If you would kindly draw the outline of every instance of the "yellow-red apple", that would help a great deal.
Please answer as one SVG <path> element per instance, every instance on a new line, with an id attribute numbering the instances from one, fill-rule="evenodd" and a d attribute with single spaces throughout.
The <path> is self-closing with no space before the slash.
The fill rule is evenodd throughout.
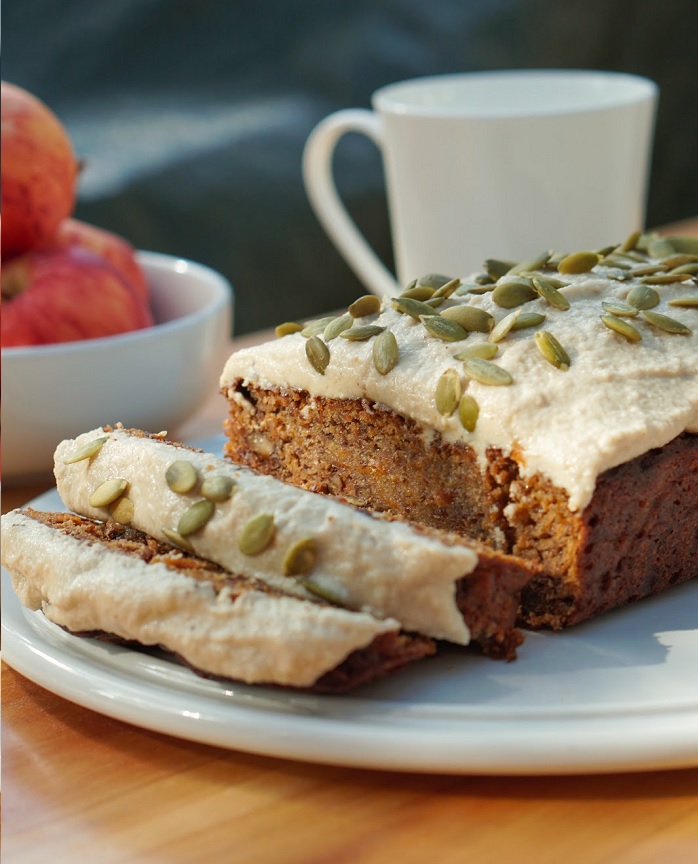
<path id="1" fill-rule="evenodd" d="M 73 341 L 113 335 L 149 327 L 153 322 L 148 304 L 114 267 L 91 252 L 77 247 L 68 248 L 30 252 L 3 264 L 2 285 L 4 298 L 1 322 L 2 347 L 11 347 Z"/>
<path id="2" fill-rule="evenodd" d="M 73 218 L 69 218 L 62 221 L 56 233 L 55 244 L 60 247 L 76 246 L 87 249 L 107 261 L 124 276 L 143 298 L 147 303 L 149 300 L 149 290 L 145 276 L 135 257 L 135 251 L 132 245 L 123 237 L 107 230 Z"/>
<path id="3" fill-rule="evenodd" d="M 17 86 L 2 81 L 1 88 L 1 136 L 2 156 L 1 179 L 1 208 L 3 217 L 2 256 L 5 259 L 32 249 L 42 248 L 50 243 L 60 222 L 72 213 L 75 200 L 78 167 L 70 139 L 63 125 L 52 111 L 39 99 Z"/>

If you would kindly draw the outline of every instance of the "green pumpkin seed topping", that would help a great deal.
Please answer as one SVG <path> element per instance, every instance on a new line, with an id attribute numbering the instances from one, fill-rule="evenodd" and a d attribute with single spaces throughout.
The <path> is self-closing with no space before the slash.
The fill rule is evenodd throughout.
<path id="1" fill-rule="evenodd" d="M 668 305 L 676 307 L 691 308 L 698 308 L 698 296 L 694 296 L 692 297 L 685 297 L 675 298 L 668 301 Z"/>
<path id="2" fill-rule="evenodd" d="M 646 285 L 636 285 L 631 288 L 626 296 L 626 302 L 630 305 L 640 310 L 650 309 L 656 307 L 660 301 L 660 297 L 656 290 Z"/>
<path id="3" fill-rule="evenodd" d="M 605 326 L 622 336 L 629 341 L 637 342 L 642 339 L 641 333 L 631 324 L 627 321 L 612 314 L 606 314 L 599 317 Z"/>
<path id="4" fill-rule="evenodd" d="M 440 377 L 437 383 L 435 395 L 435 399 L 437 411 L 443 416 L 451 416 L 455 411 L 458 406 L 462 393 L 462 386 L 459 374 L 455 369 L 447 369 Z"/>
<path id="5" fill-rule="evenodd" d="M 525 303 L 537 298 L 538 295 L 530 278 L 522 276 L 519 276 L 514 279 L 501 282 L 497 284 L 492 293 L 492 299 L 495 304 L 502 308 L 514 308 L 522 305 Z"/>
<path id="6" fill-rule="evenodd" d="M 227 475 L 214 474 L 206 476 L 202 482 L 200 490 L 202 496 L 207 499 L 217 503 L 221 503 L 230 499 L 236 486 L 235 480 Z"/>
<path id="7" fill-rule="evenodd" d="M 120 524 L 126 525 L 130 524 L 133 518 L 135 510 L 132 500 L 123 494 L 113 502 L 109 507 L 109 514 L 111 519 Z"/>
<path id="8" fill-rule="evenodd" d="M 453 355 L 454 359 L 461 360 L 476 358 L 490 360 L 494 358 L 498 352 L 498 345 L 488 341 L 476 343 L 465 347 L 460 351 Z"/>
<path id="9" fill-rule="evenodd" d="M 316 335 L 310 337 L 306 343 L 305 348 L 307 357 L 312 366 L 319 374 L 324 375 L 330 360 L 330 352 L 328 346 Z"/>
<path id="10" fill-rule="evenodd" d="M 343 331 L 338 335 L 342 338 L 352 341 L 365 341 L 383 332 L 385 327 L 377 325 L 367 324 L 369 325 L 359 325 Z"/>
<path id="11" fill-rule="evenodd" d="M 303 538 L 292 545 L 289 549 L 284 559 L 283 566 L 284 575 L 289 576 L 305 575 L 311 571 L 315 565 L 318 553 L 316 541 L 312 538 Z"/>
<path id="12" fill-rule="evenodd" d="M 459 418 L 462 425 L 468 432 L 474 432 L 479 414 L 479 407 L 477 401 L 469 393 L 464 393 L 461 397 L 459 404 Z"/>
<path id="13" fill-rule="evenodd" d="M 503 340 L 506 336 L 514 327 L 519 318 L 523 313 L 521 308 L 517 308 L 512 312 L 503 317 L 494 327 L 488 337 L 488 341 L 492 343 L 497 343 Z"/>
<path id="14" fill-rule="evenodd" d="M 600 255 L 594 252 L 580 251 L 565 256 L 558 264 L 558 272 L 568 274 L 581 274 L 589 271 L 600 262 Z"/>
<path id="15" fill-rule="evenodd" d="M 681 322 L 663 314 L 647 310 L 641 310 L 639 315 L 643 318 L 651 325 L 668 333 L 686 335 L 691 335 L 693 331 Z"/>
<path id="16" fill-rule="evenodd" d="M 530 328 L 540 325 L 546 319 L 546 315 L 542 313 L 532 312 L 525 312 L 520 310 L 515 310 L 521 314 L 516 315 L 510 330 L 515 331 Z"/>
<path id="17" fill-rule="evenodd" d="M 198 481 L 198 476 L 195 468 L 192 463 L 185 460 L 177 460 L 167 467 L 165 475 L 165 480 L 168 487 L 174 492 L 180 494 L 185 494 L 195 487 Z"/>
<path id="18" fill-rule="evenodd" d="M 297 322 L 284 322 L 284 323 L 277 325 L 275 329 L 275 334 L 277 338 L 280 338 L 304 330 L 303 325 Z"/>
<path id="19" fill-rule="evenodd" d="M 433 296 L 435 288 L 425 285 L 415 285 L 412 287 L 408 288 L 401 293 L 400 297 L 410 299 L 414 299 L 423 302 L 429 299 Z"/>
<path id="20" fill-rule="evenodd" d="M 441 317 L 456 321 L 466 330 L 472 332 L 480 332 L 487 333 L 491 331 L 495 324 L 495 318 L 485 310 L 478 307 L 462 304 L 447 308 L 441 312 Z"/>
<path id="21" fill-rule="evenodd" d="M 448 342 L 460 341 L 467 338 L 468 332 L 459 324 L 455 321 L 436 315 L 421 315 L 420 320 L 428 332 L 435 337 Z"/>
<path id="22" fill-rule="evenodd" d="M 438 315 L 439 313 L 431 306 L 424 301 L 417 300 L 413 298 L 401 296 L 392 299 L 392 306 L 399 312 L 404 313 L 417 320 L 423 315 Z"/>
<path id="23" fill-rule="evenodd" d="M 570 302 L 559 290 L 553 283 L 543 277 L 533 276 L 532 281 L 534 287 L 539 294 L 552 306 L 562 311 L 567 311 L 570 307 Z"/>
<path id="24" fill-rule="evenodd" d="M 563 371 L 567 371 L 571 363 L 569 355 L 553 334 L 547 331 L 539 331 L 534 334 L 536 345 L 541 354 L 550 364 Z"/>
<path id="25" fill-rule="evenodd" d="M 381 306 L 380 298 L 372 294 L 368 294 L 359 298 L 348 307 L 349 314 L 354 318 L 358 318 L 379 313 Z"/>
<path id="26" fill-rule="evenodd" d="M 624 252 L 630 251 L 635 249 L 642 235 L 641 230 L 636 230 L 627 236 L 625 240 L 619 245 L 619 251 Z"/>
<path id="27" fill-rule="evenodd" d="M 509 372 L 501 367 L 487 360 L 476 358 L 468 358 L 462 362 L 465 374 L 474 380 L 484 385 L 495 386 L 507 386 L 513 384 L 513 379 Z"/>
<path id="28" fill-rule="evenodd" d="M 688 281 L 693 278 L 693 274 L 689 272 L 677 272 L 675 270 L 667 273 L 658 273 L 652 276 L 646 276 L 640 279 L 641 283 L 649 285 L 655 284 L 656 285 L 671 284 Z"/>
<path id="29" fill-rule="evenodd" d="M 344 330 L 349 329 L 352 325 L 354 320 L 351 314 L 348 312 L 329 322 L 323 332 L 323 337 L 325 342 L 329 342 L 338 337 Z"/>
<path id="30" fill-rule="evenodd" d="M 241 530 L 238 539 L 238 548 L 245 556 L 255 556 L 260 554 L 269 547 L 274 537 L 276 529 L 273 514 L 261 513 L 248 520 Z"/>
<path id="31" fill-rule="evenodd" d="M 100 452 L 104 444 L 108 440 L 107 436 L 94 439 L 79 449 L 70 456 L 62 461 L 67 465 L 76 463 L 91 458 Z"/>
<path id="32" fill-rule="evenodd" d="M 485 259 L 483 266 L 489 278 L 495 282 L 505 275 L 510 272 L 513 267 L 517 266 L 516 262 L 496 259 Z"/>
<path id="33" fill-rule="evenodd" d="M 609 314 L 619 317 L 634 317 L 638 315 L 639 310 L 635 307 L 621 301 L 615 300 L 610 301 L 602 301 L 602 308 Z"/>
<path id="34" fill-rule="evenodd" d="M 122 495 L 128 486 L 128 481 L 122 478 L 111 478 L 101 483 L 91 494 L 88 499 L 90 506 L 96 508 L 105 507 L 109 505 Z"/>
<path id="35" fill-rule="evenodd" d="M 344 606 L 345 603 L 342 597 L 324 586 L 319 584 L 312 579 L 307 577 L 301 577 L 298 581 L 307 591 L 322 600 L 337 606 Z"/>
<path id="36" fill-rule="evenodd" d="M 329 323 L 330 323 L 334 320 L 336 316 L 328 316 L 317 319 L 307 322 L 301 331 L 301 335 L 306 338 L 310 338 L 313 336 L 318 336 L 322 334 Z"/>
<path id="37" fill-rule="evenodd" d="M 434 293 L 433 298 L 441 297 L 445 299 L 449 298 L 456 290 L 461 285 L 461 278 L 455 278 L 450 280 L 435 290 Z"/>
<path id="38" fill-rule="evenodd" d="M 438 289 L 452 281 L 453 278 L 442 274 L 430 273 L 419 278 L 416 284 L 419 286 L 426 286 Z"/>
<path id="39" fill-rule="evenodd" d="M 399 349 L 397 341 L 393 333 L 389 330 L 385 330 L 376 336 L 373 343 L 373 357 L 374 365 L 379 374 L 386 375 L 394 368 L 398 361 L 399 357 Z"/>
<path id="40" fill-rule="evenodd" d="M 174 545 L 186 551 L 191 552 L 195 551 L 190 541 L 171 528 L 162 527 L 161 531 L 168 541 Z"/>
<path id="41" fill-rule="evenodd" d="M 186 537 L 199 531 L 205 526 L 213 515 L 215 508 L 213 501 L 202 499 L 191 505 L 182 515 L 179 520 L 177 527 L 177 531 L 180 536 Z"/>
<path id="42" fill-rule="evenodd" d="M 508 271 L 509 275 L 515 275 L 537 270 L 542 269 L 548 262 L 551 256 L 551 251 L 545 251 L 531 258 L 523 260 L 518 264 L 514 266 Z"/>

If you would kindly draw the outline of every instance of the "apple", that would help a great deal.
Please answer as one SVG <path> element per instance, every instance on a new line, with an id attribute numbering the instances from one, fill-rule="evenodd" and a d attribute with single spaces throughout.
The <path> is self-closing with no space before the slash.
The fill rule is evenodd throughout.
<path id="1" fill-rule="evenodd" d="M 42 101 L 19 87 L 3 81 L 1 85 L 1 139 L 2 155 L 1 178 L 1 208 L 3 216 L 2 255 L 5 259 L 32 249 L 45 247 L 51 242 L 60 222 L 72 213 L 75 201 L 78 166 L 68 134 L 56 116 Z"/>
<path id="2" fill-rule="evenodd" d="M 120 235 L 73 218 L 69 218 L 61 221 L 56 234 L 54 244 L 59 247 L 69 247 L 74 246 L 87 249 L 105 260 L 120 272 L 145 301 L 149 302 L 149 288 L 144 274 L 135 257 L 135 251 L 132 245 Z"/>
<path id="3" fill-rule="evenodd" d="M 142 297 L 116 269 L 103 259 L 88 250 L 73 246 L 45 251 L 32 251 L 3 264 L 2 277 L 2 291 L 4 298 L 0 328 L 3 348 L 73 341 L 108 336 L 145 328 L 153 324 L 152 313 Z"/>

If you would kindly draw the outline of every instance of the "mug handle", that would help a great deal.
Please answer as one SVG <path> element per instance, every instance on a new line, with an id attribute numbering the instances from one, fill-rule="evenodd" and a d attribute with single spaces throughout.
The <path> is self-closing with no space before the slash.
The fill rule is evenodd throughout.
<path id="1" fill-rule="evenodd" d="M 322 120 L 311 132 L 304 147 L 302 164 L 304 185 L 313 210 L 324 229 L 369 291 L 379 296 L 399 294 L 401 289 L 395 278 L 372 249 L 351 218 L 341 200 L 333 178 L 332 161 L 335 148 L 340 138 L 349 131 L 367 135 L 381 150 L 383 146 L 382 126 L 378 115 L 367 109 L 346 109 L 334 113 Z"/>

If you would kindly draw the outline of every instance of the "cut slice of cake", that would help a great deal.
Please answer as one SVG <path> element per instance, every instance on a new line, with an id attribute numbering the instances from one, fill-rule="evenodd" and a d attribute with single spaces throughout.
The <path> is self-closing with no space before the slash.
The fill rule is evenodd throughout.
<path id="1" fill-rule="evenodd" d="M 493 548 L 537 562 L 542 571 L 524 588 L 520 620 L 527 625 L 560 628 L 698 576 L 698 240 L 635 235 L 616 247 L 564 256 L 548 253 L 526 262 L 487 261 L 484 272 L 466 280 L 431 277 L 420 280 L 367 315 L 281 327 L 281 339 L 231 354 L 219 382 L 230 407 L 225 452 L 231 460 L 301 487 L 354 502 L 357 506 L 476 538 Z"/>
<path id="2" fill-rule="evenodd" d="M 522 637 L 514 625 L 521 591 L 536 569 L 526 562 L 467 543 L 455 536 L 372 517 L 356 508 L 231 464 L 219 457 L 136 430 L 105 427 L 61 443 L 56 449 L 54 470 L 58 491 L 67 507 L 83 516 L 121 520 L 163 542 L 168 540 L 233 572 L 251 574 L 283 592 L 305 600 L 320 596 L 345 608 L 396 619 L 405 630 L 464 645 L 474 640 L 490 655 L 512 658 Z"/>
<path id="3" fill-rule="evenodd" d="M 230 573 L 213 564 L 116 522 L 100 522 L 71 514 L 16 510 L 2 517 L 2 558 L 21 602 L 32 610 L 42 610 L 48 619 L 75 634 L 161 647 L 203 676 L 321 691 L 343 692 L 387 674 L 435 652 L 432 639 L 401 633 L 398 622 L 338 608 L 321 600 L 306 600 L 284 594 L 255 579 Z"/>

